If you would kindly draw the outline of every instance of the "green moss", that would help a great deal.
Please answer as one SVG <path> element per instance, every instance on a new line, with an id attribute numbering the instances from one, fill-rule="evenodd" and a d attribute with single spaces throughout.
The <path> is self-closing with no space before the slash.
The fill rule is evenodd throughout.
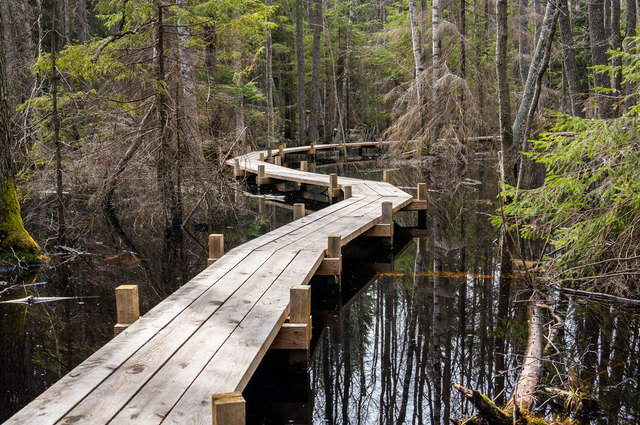
<path id="1" fill-rule="evenodd" d="M 21 216 L 21 211 L 14 183 L 10 180 L 6 180 L 0 183 L 0 265 L 14 264 L 18 262 L 29 264 L 42 263 L 45 259 L 39 246 L 25 229 Z"/>

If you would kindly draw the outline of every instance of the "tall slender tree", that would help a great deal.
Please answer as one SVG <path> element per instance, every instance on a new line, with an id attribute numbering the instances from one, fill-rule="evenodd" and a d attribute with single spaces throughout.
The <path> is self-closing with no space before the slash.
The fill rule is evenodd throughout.
<path id="1" fill-rule="evenodd" d="M 21 210 L 15 184 L 15 166 L 12 154 L 14 142 L 11 129 L 7 90 L 7 78 L 5 64 L 6 57 L 4 47 L 4 31 L 5 27 L 1 7 L 0 9 L 0 58 L 0 263 L 22 261 L 33 262 L 38 261 L 41 253 L 38 245 L 25 230 L 21 215 Z"/>
<path id="2" fill-rule="evenodd" d="M 608 40 L 605 31 L 604 16 L 605 4 L 604 0 L 590 0 L 588 3 L 588 14 L 590 37 L 590 45 L 592 64 L 604 66 L 608 65 L 608 57 L 606 52 L 609 48 Z M 613 117 L 613 113 L 610 100 L 608 95 L 597 91 L 596 96 L 599 116 L 602 118 L 609 118 Z M 609 89 L 611 85 L 608 74 L 604 72 L 594 72 L 595 91 L 600 88 Z"/>
<path id="3" fill-rule="evenodd" d="M 560 0 L 560 13 L 558 19 L 558 23 L 561 37 L 563 53 L 563 61 L 564 71 L 568 84 L 570 97 L 571 109 L 573 116 L 584 117 L 582 101 L 581 90 L 574 49 L 573 34 L 571 23 L 571 17 L 567 0 Z"/>
<path id="4" fill-rule="evenodd" d="M 298 129 L 298 141 L 301 145 L 307 141 L 306 110 L 305 76 L 303 42 L 303 0 L 296 0 L 295 5 L 295 16 L 296 20 L 295 31 L 295 44 L 297 80 L 297 93 Z"/>
<path id="5" fill-rule="evenodd" d="M 318 142 L 319 138 L 318 128 L 319 128 L 321 106 L 320 83 L 320 73 L 321 39 L 323 27 L 323 0 L 313 0 L 314 7 L 312 16 L 313 18 L 311 22 L 313 38 L 311 95 L 311 104 L 309 122 L 309 139 L 313 142 Z"/>

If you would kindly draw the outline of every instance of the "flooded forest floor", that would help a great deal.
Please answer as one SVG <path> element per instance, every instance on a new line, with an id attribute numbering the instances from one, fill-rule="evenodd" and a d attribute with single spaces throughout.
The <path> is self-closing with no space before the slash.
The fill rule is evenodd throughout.
<path id="1" fill-rule="evenodd" d="M 246 390 L 248 423 L 345 424 L 449 424 L 451 419 L 473 415 L 473 406 L 450 385 L 456 383 L 498 399 L 510 396 L 519 375 L 526 347 L 528 329 L 527 304 L 529 289 L 517 275 L 513 276 L 506 311 L 499 314 L 499 233 L 488 220 L 496 210 L 497 182 L 495 153 L 471 155 L 465 165 L 453 169 L 434 166 L 429 160 L 369 161 L 315 167 L 318 172 L 380 180 L 383 168 L 392 171 L 394 185 L 413 189 L 418 182 L 428 182 L 431 206 L 421 224 L 414 212 L 400 212 L 393 217 L 402 228 L 392 246 L 362 237 L 344 249 L 345 261 L 340 293 L 327 279 L 314 282 L 312 300 L 313 332 L 311 367 L 291 369 L 280 353 L 270 351 Z M 292 203 L 296 195 L 272 193 L 268 202 L 240 194 L 229 207 L 204 203 L 180 229 L 173 229 L 169 234 L 153 225 L 153 210 L 147 216 L 122 214 L 128 205 L 116 205 L 114 216 L 86 215 L 82 199 L 72 199 L 71 206 L 86 230 L 69 246 L 57 251 L 46 268 L 20 275 L 0 274 L 0 421 L 8 418 L 112 338 L 115 321 L 115 286 L 132 283 L 140 286 L 141 314 L 149 310 L 206 266 L 208 233 L 224 233 L 227 250 L 292 220 L 294 212 L 278 203 Z M 553 308 L 565 321 L 554 339 L 555 348 L 543 367 L 542 385 L 591 395 L 599 401 L 599 411 L 578 419 L 582 423 L 615 424 L 640 424 L 640 336 L 638 311 L 559 295 Z M 52 201 L 45 196 L 26 203 L 27 226 L 37 241 L 51 236 L 43 224 L 51 219 Z M 536 413 L 548 415 L 565 407 L 557 396 L 539 394 Z M 322 209 L 323 201 L 306 201 L 308 210 Z M 424 169 L 440 170 L 425 175 Z M 244 188 L 243 182 L 232 189 Z"/>

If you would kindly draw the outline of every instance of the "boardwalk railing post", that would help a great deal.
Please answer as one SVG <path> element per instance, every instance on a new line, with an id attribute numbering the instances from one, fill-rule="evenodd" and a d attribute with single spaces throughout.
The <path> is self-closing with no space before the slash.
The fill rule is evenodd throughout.
<path id="1" fill-rule="evenodd" d="M 300 164 L 300 171 L 307 172 L 308 170 L 308 161 L 301 161 Z"/>
<path id="2" fill-rule="evenodd" d="M 246 425 L 246 403 L 241 393 L 225 393 L 221 394 L 212 394 L 212 425 Z"/>
<path id="3" fill-rule="evenodd" d="M 259 164 L 258 167 L 258 175 L 256 181 L 257 185 L 260 186 L 269 182 L 269 180 L 266 176 L 265 165 L 263 164 Z"/>
<path id="4" fill-rule="evenodd" d="M 259 198 L 259 214 L 266 214 L 266 200 L 264 197 L 260 197 L 262 198 Z"/>
<path id="5" fill-rule="evenodd" d="M 212 265 L 216 261 L 223 256 L 224 252 L 224 234 L 209 234 L 209 257 L 207 262 L 207 266 Z"/>
<path id="6" fill-rule="evenodd" d="M 344 199 L 349 199 L 352 195 L 352 186 L 350 185 L 346 185 L 348 186 L 344 186 L 343 189 Z"/>
<path id="7" fill-rule="evenodd" d="M 139 318 L 139 302 L 138 285 L 120 285 L 115 289 L 116 297 L 117 323 L 114 327 L 114 334 L 117 335 L 120 333 Z"/>
<path id="8" fill-rule="evenodd" d="M 294 221 L 303 218 L 305 215 L 305 204 L 303 203 L 296 203 L 292 206 L 294 206 Z"/>
<path id="9" fill-rule="evenodd" d="M 272 158 L 272 151 L 270 147 L 267 151 L 267 155 L 266 160 L 267 162 L 271 162 Z"/>
<path id="10" fill-rule="evenodd" d="M 331 202 L 338 194 L 338 178 L 337 174 L 333 173 L 331 175 L 330 173 L 330 178 L 329 197 Z"/>
<path id="11" fill-rule="evenodd" d="M 259 159 L 260 161 L 264 161 L 265 159 L 265 155 L 262 151 L 259 155 Z"/>
<path id="12" fill-rule="evenodd" d="M 323 276 L 340 276 L 342 269 L 341 236 L 331 235 L 333 236 L 328 236 L 328 241 L 327 248 L 325 252 L 325 257 L 315 273 L 316 275 Z"/>
<path id="13" fill-rule="evenodd" d="M 383 170 L 383 182 L 390 183 L 391 183 L 391 171 L 389 170 Z"/>
<path id="14" fill-rule="evenodd" d="M 275 159 L 275 165 L 281 166 L 282 164 L 282 157 L 280 156 L 276 156 Z"/>

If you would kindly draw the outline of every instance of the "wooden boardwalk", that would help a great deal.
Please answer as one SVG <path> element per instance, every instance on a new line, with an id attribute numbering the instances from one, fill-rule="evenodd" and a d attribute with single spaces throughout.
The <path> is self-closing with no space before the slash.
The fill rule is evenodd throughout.
<path id="1" fill-rule="evenodd" d="M 413 197 L 388 183 L 339 177 L 333 189 L 331 176 L 291 169 L 261 160 L 267 151 L 249 153 L 229 161 L 236 174 L 257 173 L 259 183 L 287 181 L 326 187 L 334 196 L 351 186 L 351 196 L 248 242 L 230 251 L 130 326 L 11 418 L 7 424 L 89 423 L 94 424 L 212 424 L 212 394 L 242 392 L 265 353 L 271 346 L 289 315 L 291 286 L 306 285 L 326 260 L 328 236 L 339 236 L 342 246 L 382 222 L 382 204 L 390 202 L 394 211 L 411 206 Z M 273 156 L 307 152 L 311 154 L 320 149 L 346 149 L 345 145 L 319 145 L 315 147 L 299 147 L 270 152 Z M 377 144 L 347 144 L 352 148 Z"/>

